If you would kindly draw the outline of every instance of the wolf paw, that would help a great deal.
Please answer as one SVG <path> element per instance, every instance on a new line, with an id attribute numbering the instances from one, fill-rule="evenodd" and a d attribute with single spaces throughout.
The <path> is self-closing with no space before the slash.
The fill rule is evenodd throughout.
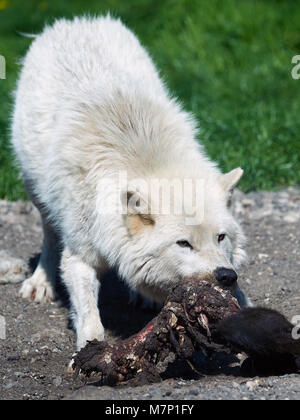
<path id="1" fill-rule="evenodd" d="M 37 268 L 36 272 L 29 278 L 24 281 L 20 290 L 19 293 L 20 296 L 26 299 L 29 299 L 35 302 L 40 303 L 52 301 L 54 299 L 54 295 L 53 290 L 50 283 L 47 278 L 46 274 L 41 269 Z"/>
<path id="2" fill-rule="evenodd" d="M 86 346 L 88 342 L 92 341 L 95 339 L 99 341 L 104 341 L 105 339 L 104 329 L 100 321 L 93 322 L 92 319 L 90 324 L 88 323 L 86 327 L 81 329 L 77 332 L 77 352 L 73 354 L 71 359 L 66 369 L 66 374 L 73 374 L 75 371 L 73 366 L 74 362 L 74 359 L 78 352 Z"/>

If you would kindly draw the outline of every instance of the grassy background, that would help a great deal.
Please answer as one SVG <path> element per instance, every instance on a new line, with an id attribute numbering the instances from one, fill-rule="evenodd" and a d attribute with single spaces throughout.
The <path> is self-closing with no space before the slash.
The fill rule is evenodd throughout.
<path id="1" fill-rule="evenodd" d="M 14 199 L 26 197 L 9 148 L 9 120 L 12 107 L 12 93 L 20 67 L 16 63 L 24 55 L 31 41 L 18 35 L 16 31 L 39 33 L 46 23 L 50 25 L 56 17 L 69 17 L 86 13 L 96 14 L 108 11 L 119 17 L 134 30 L 151 54 L 172 92 L 182 100 L 186 108 L 195 114 L 201 128 L 200 137 L 211 157 L 216 160 L 224 172 L 239 165 L 245 169 L 245 175 L 240 185 L 244 191 L 259 189 L 274 189 L 282 186 L 300 184 L 300 80 L 294 80 L 291 76 L 291 57 L 300 53 L 300 2 L 295 0 L 150 0 L 75 0 L 69 1 L 47 0 L 0 0 L 0 54 L 5 56 L 7 64 L 7 79 L 0 82 L 0 197 Z"/>

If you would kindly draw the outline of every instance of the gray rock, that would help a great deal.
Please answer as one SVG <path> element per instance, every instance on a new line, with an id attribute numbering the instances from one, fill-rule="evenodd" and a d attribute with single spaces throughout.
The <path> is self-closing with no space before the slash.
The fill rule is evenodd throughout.
<path id="1" fill-rule="evenodd" d="M 0 250 L 0 284 L 15 283 L 19 283 L 25 279 L 28 272 L 28 267 L 25 261 L 22 259 L 14 257 L 6 250 Z"/>

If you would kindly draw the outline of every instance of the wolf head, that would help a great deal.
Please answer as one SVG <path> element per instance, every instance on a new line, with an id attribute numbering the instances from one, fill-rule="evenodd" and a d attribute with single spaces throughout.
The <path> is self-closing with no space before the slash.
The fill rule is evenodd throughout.
<path id="1" fill-rule="evenodd" d="M 242 175 L 243 171 L 239 167 L 226 174 L 200 180 L 198 187 L 194 184 L 190 185 L 182 183 L 181 194 L 175 194 L 176 183 L 172 182 L 172 193 L 160 184 L 159 194 L 139 189 L 127 189 L 126 196 L 128 210 L 125 216 L 125 222 L 130 236 L 127 257 L 130 264 L 130 284 L 148 298 L 161 302 L 166 296 L 173 285 L 180 281 L 191 276 L 209 277 L 224 287 L 233 289 L 242 302 L 243 296 L 238 288 L 236 271 L 246 257 L 243 249 L 245 238 L 240 226 L 233 216 L 230 209 L 230 199 L 232 191 Z M 163 208 L 164 201 L 172 206 L 168 208 Z"/>

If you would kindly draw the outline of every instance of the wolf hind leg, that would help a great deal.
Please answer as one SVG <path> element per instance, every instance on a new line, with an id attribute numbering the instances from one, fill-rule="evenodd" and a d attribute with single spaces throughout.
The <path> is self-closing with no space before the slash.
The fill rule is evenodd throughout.
<path id="1" fill-rule="evenodd" d="M 58 236 L 54 229 L 43 215 L 42 217 L 44 237 L 42 251 L 38 264 L 32 276 L 26 279 L 23 283 L 19 293 L 21 297 L 35 301 L 40 303 L 54 300 L 54 295 L 57 271 L 59 263 L 60 246 Z"/>

